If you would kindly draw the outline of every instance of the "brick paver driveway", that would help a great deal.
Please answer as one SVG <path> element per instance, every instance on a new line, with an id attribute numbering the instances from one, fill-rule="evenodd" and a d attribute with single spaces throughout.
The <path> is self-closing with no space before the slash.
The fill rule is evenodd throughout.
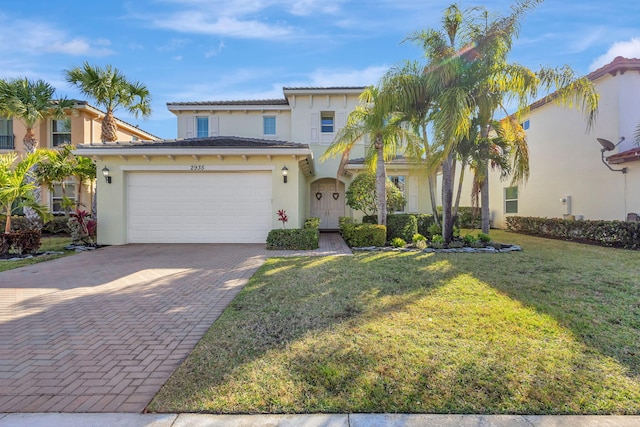
<path id="1" fill-rule="evenodd" d="M 0 412 L 141 412 L 197 342 L 268 256 L 289 255 L 293 253 L 266 251 L 263 245 L 132 245 L 111 247 L 0 273 Z M 336 239 L 325 239 L 325 246 L 340 246 Z M 332 254 L 318 250 L 317 255 Z"/>

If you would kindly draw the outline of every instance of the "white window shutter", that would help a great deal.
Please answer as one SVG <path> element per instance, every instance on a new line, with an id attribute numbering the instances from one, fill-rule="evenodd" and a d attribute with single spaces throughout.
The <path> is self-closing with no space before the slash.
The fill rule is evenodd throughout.
<path id="1" fill-rule="evenodd" d="M 409 213 L 418 213 L 418 178 L 414 176 L 410 176 L 408 184 L 409 184 L 408 193 L 408 209 Z"/>
<path id="2" fill-rule="evenodd" d="M 195 117 L 191 115 L 188 115 L 183 117 L 185 121 L 185 138 L 191 138 L 194 136 L 194 132 L 193 132 Z"/>
<path id="3" fill-rule="evenodd" d="M 311 120 L 310 127 L 311 132 L 310 135 L 310 141 L 313 142 L 318 142 L 318 132 L 319 120 L 319 116 L 318 112 L 314 112 L 310 114 L 310 122 Z"/>
<path id="4" fill-rule="evenodd" d="M 337 114 L 336 123 L 336 132 L 340 131 L 345 125 L 345 118 L 346 116 L 344 112 L 341 112 Z"/>
<path id="5" fill-rule="evenodd" d="M 219 136 L 219 117 L 216 115 L 212 115 L 214 116 L 209 116 L 209 135 L 212 136 Z"/>

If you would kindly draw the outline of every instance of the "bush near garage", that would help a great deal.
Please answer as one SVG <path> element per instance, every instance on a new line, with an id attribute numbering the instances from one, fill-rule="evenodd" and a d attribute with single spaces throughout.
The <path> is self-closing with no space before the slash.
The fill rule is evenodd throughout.
<path id="1" fill-rule="evenodd" d="M 267 237 L 267 249 L 276 250 L 308 250 L 317 249 L 319 246 L 319 230 L 315 228 L 307 228 L 305 229 L 274 229 L 270 231 Z"/>
<path id="2" fill-rule="evenodd" d="M 630 249 L 640 249 L 640 222 L 628 221 L 582 220 L 569 220 L 553 218 L 525 217 L 511 216 L 506 218 L 507 228 L 512 231 L 520 233 L 583 242 L 593 243 L 605 246 L 618 247 Z"/>
<path id="3" fill-rule="evenodd" d="M 41 234 L 40 230 L 31 230 L 21 230 L 8 233 L 4 233 L 0 234 L 0 256 L 6 256 L 11 252 L 17 255 L 33 254 L 38 250 L 41 244 Z"/>

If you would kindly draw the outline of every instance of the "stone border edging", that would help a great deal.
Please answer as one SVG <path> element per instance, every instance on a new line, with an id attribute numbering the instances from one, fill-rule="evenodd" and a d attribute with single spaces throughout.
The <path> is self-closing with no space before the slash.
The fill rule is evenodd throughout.
<path id="1" fill-rule="evenodd" d="M 382 247 L 370 246 L 372 247 L 356 247 L 352 248 L 353 251 L 368 252 L 374 252 L 378 251 L 383 252 L 412 252 L 435 253 L 501 253 L 522 251 L 521 247 L 517 245 L 503 245 L 499 250 L 492 246 L 488 246 L 483 248 L 464 247 L 460 248 L 439 249 L 429 248 L 422 249 L 414 248 L 404 248 Z"/>

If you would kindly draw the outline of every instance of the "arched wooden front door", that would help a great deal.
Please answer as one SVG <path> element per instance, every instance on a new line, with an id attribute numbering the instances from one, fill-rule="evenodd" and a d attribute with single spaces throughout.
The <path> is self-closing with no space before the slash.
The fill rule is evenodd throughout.
<path id="1" fill-rule="evenodd" d="M 339 217 L 344 216 L 345 212 L 345 184 L 334 179 L 326 178 L 328 179 L 321 179 L 311 184 L 311 216 L 320 218 L 320 229 L 339 229 Z"/>

